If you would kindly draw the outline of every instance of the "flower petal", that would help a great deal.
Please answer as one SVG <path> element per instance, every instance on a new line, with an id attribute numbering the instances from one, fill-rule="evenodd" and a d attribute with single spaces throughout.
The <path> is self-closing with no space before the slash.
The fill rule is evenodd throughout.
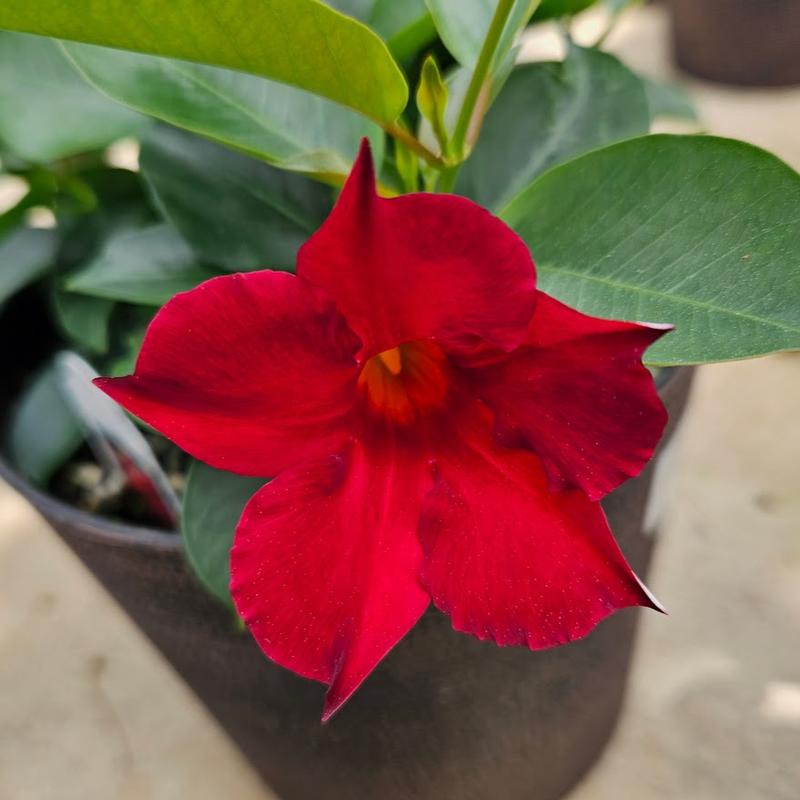
<path id="1" fill-rule="evenodd" d="M 553 489 L 580 488 L 593 500 L 600 499 L 627 479 L 638 474 L 652 456 L 668 418 L 649 371 L 642 364 L 643 351 L 671 328 L 605 320 L 586 316 L 541 292 L 531 321 L 526 345 L 509 354 L 483 354 L 481 364 L 474 358 L 467 373 L 474 391 L 496 412 L 495 429 L 500 441 L 507 445 L 527 447 L 539 454 Z"/>
<path id="2" fill-rule="evenodd" d="M 288 465 L 340 448 L 349 436 L 348 416 L 355 401 L 357 368 L 353 357 L 360 344 L 326 296 L 305 281 L 287 273 L 264 271 L 213 278 L 188 292 L 176 296 L 162 308 L 149 327 L 132 377 L 102 378 L 95 381 L 107 394 L 195 457 L 218 468 L 258 476 L 272 476 Z"/>
<path id="3" fill-rule="evenodd" d="M 508 449 L 496 443 L 490 429 L 489 413 L 460 425 L 463 449 L 439 459 L 437 484 L 423 503 L 419 532 L 425 554 L 423 579 L 436 606 L 451 616 L 453 628 L 502 645 L 523 645 L 535 649 L 559 645 L 586 635 L 606 616 L 619 609 L 632 605 L 657 606 L 626 563 L 610 532 L 602 508 L 579 491 L 551 492 L 538 457 L 529 451 Z"/>
<path id="4" fill-rule="evenodd" d="M 401 455 L 388 446 L 386 452 L 368 453 L 356 442 L 342 456 L 334 456 L 286 471 L 258 492 L 246 506 L 236 531 L 231 558 L 231 588 L 236 607 L 264 652 L 279 664 L 309 678 L 329 684 L 323 720 L 335 713 L 393 646 L 415 624 L 430 602 L 419 581 L 421 548 L 415 533 L 421 496 L 432 485 L 427 463 Z"/>
<path id="5" fill-rule="evenodd" d="M 468 347 L 475 338 L 488 340 L 505 351 L 521 343 L 535 303 L 535 269 L 526 246 L 516 234 L 496 217 L 465 198 L 450 195 L 410 194 L 388 200 L 376 194 L 372 159 L 366 141 L 337 202 L 326 222 L 299 251 L 297 273 L 327 291 L 364 343 L 363 358 L 412 340 L 435 338 L 446 347 Z"/>

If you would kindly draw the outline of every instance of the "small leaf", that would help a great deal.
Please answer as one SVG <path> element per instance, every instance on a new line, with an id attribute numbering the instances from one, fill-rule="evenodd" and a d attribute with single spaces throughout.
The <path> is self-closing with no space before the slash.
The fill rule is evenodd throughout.
<path id="1" fill-rule="evenodd" d="M 345 108 L 301 90 L 249 74 L 169 59 L 80 44 L 64 42 L 62 47 L 87 80 L 112 98 L 143 113 L 246 152 L 281 167 L 315 174 L 323 172 L 335 161 L 338 175 L 346 175 L 362 138 L 368 136 L 379 161 L 382 153 L 383 134 L 379 127 Z"/>
<path id="2" fill-rule="evenodd" d="M 430 54 L 424 61 L 416 94 L 416 103 L 421 115 L 429 121 L 440 146 L 441 152 L 446 154 L 448 150 L 449 137 L 445 120 L 445 116 L 448 100 L 448 89 L 442 79 L 438 66 L 434 57 Z"/>
<path id="3" fill-rule="evenodd" d="M 642 82 L 613 56 L 594 50 L 571 46 L 565 61 L 519 65 L 513 72 L 488 113 L 475 149 L 463 167 L 456 185 L 457 191 L 490 208 L 500 207 L 537 176 L 554 165 L 602 145 L 647 133 L 650 120 L 648 102 Z"/>
<path id="4" fill-rule="evenodd" d="M 245 477 L 214 469 L 201 462 L 195 461 L 189 470 L 183 503 L 181 533 L 187 559 L 194 572 L 206 588 L 222 602 L 232 607 L 229 586 L 230 579 L 229 556 L 235 529 L 245 505 L 257 490 L 263 486 L 267 479 Z"/>
<path id="5" fill-rule="evenodd" d="M 45 162 L 104 147 L 114 140 L 137 133 L 148 123 L 147 119 L 110 101 L 83 80 L 55 42 L 41 37 L 0 31 L 0 138 L 9 149 L 22 158 L 35 162 Z"/>
<path id="6" fill-rule="evenodd" d="M 404 109 L 409 94 L 405 79 L 383 41 L 368 28 L 315 0 L 273 0 L 257 3 L 246 0 L 142 0 L 105 0 L 100 8 L 95 0 L 38 0 L 0 4 L 0 27 L 8 29 L 203 63 L 248 72 L 298 87 L 349 106 L 374 119 L 392 123 Z"/>
<path id="7" fill-rule="evenodd" d="M 744 143 L 715 137 L 658 135 L 634 139 L 592 152 L 546 172 L 511 202 L 500 215 L 527 241 L 537 265 L 541 288 L 588 313 L 611 318 L 674 324 L 675 330 L 648 350 L 647 363 L 661 366 L 730 360 L 800 347 L 800 175 L 772 155 Z"/>
<path id="8" fill-rule="evenodd" d="M 55 231 L 20 227 L 13 230 L 0 240 L 0 303 L 4 302 L 21 289 L 44 275 L 53 265 L 58 242 Z"/>
<path id="9" fill-rule="evenodd" d="M 140 156 L 141 169 L 159 207 L 201 259 L 232 271 L 262 268 L 294 268 L 297 249 L 319 226 L 331 208 L 333 195 L 328 188 L 303 177 L 282 171 L 210 142 L 172 128 L 161 126 L 151 130 L 144 139 Z"/>
<path id="10" fill-rule="evenodd" d="M 471 69 L 475 66 L 497 5 L 497 0 L 427 0 L 428 6 L 441 38 L 448 50 L 461 65 Z M 502 62 L 513 44 L 515 34 L 527 23 L 538 4 L 538 0 L 515 0 L 496 51 L 492 70 Z"/>
<path id="11" fill-rule="evenodd" d="M 65 287 L 68 291 L 132 303 L 160 306 L 175 294 L 192 288 L 216 274 L 209 269 L 198 264 L 193 253 L 173 228 L 163 223 L 133 231 L 125 231 L 112 235 L 105 244 L 100 254 L 80 269 L 66 281 Z"/>
<path id="12" fill-rule="evenodd" d="M 112 300 L 72 293 L 56 289 L 53 294 L 53 301 L 56 319 L 66 336 L 79 348 L 95 354 L 104 354 L 109 348 L 109 320 L 115 304 Z"/>
<path id="13" fill-rule="evenodd" d="M 50 364 L 38 374 L 21 396 L 11 415 L 8 438 L 9 455 L 13 464 L 22 475 L 40 486 L 45 486 L 50 477 L 64 464 L 77 449 L 84 439 L 79 423 L 68 407 L 58 387 L 54 367 Z"/>

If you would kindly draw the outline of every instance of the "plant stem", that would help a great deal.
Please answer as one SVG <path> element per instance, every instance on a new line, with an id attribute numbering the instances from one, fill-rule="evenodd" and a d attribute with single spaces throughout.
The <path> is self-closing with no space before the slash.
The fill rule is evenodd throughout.
<path id="1" fill-rule="evenodd" d="M 452 144 L 454 155 L 460 159 L 464 157 L 464 146 L 474 112 L 488 76 L 502 33 L 513 7 L 515 0 L 498 0 L 498 4 L 493 17 L 481 50 L 459 113 L 452 137 Z"/>
<path id="2" fill-rule="evenodd" d="M 440 169 L 446 166 L 445 160 L 430 150 L 418 139 L 413 134 L 406 130 L 395 121 L 394 123 L 382 124 L 384 131 L 401 143 L 408 149 L 422 158 L 429 164 Z"/>
<path id="3" fill-rule="evenodd" d="M 460 109 L 451 140 L 451 153 L 458 164 L 445 167 L 442 173 L 439 190 L 443 192 L 452 191 L 460 164 L 464 159 L 467 136 L 473 126 L 476 112 L 484 114 L 486 103 L 478 103 L 485 94 L 491 66 L 502 34 L 513 7 L 515 0 L 499 0 Z"/>

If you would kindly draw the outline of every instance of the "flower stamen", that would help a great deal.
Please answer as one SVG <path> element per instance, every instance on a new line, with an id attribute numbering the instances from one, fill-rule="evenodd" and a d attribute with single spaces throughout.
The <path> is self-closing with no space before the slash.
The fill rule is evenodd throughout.
<path id="1" fill-rule="evenodd" d="M 438 344 L 426 340 L 405 343 L 377 354 L 365 363 L 358 380 L 358 385 L 364 393 L 370 408 L 395 422 L 408 423 L 427 411 L 443 405 L 449 383 L 444 354 Z"/>

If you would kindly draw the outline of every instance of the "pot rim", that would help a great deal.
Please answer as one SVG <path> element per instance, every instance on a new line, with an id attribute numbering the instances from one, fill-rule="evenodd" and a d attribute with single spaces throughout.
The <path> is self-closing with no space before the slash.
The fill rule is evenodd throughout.
<path id="1" fill-rule="evenodd" d="M 87 539 L 128 546 L 136 544 L 147 546 L 159 551 L 177 553 L 183 550 L 180 528 L 173 531 L 123 522 L 79 509 L 35 486 L 18 472 L 7 459 L 5 453 L 0 453 L 0 477 L 25 497 L 41 515 L 48 519 L 67 524 Z M 654 382 L 661 396 L 680 374 L 691 367 L 668 367 L 659 369 Z"/>

